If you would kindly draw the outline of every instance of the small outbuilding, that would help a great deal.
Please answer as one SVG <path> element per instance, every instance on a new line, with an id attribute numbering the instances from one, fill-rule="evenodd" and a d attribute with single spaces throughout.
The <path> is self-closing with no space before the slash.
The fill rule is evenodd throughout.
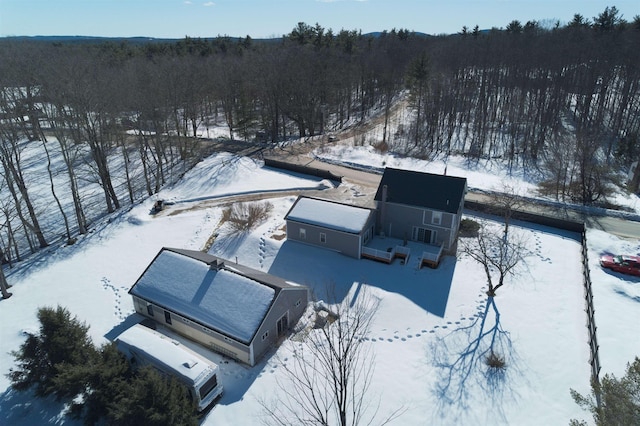
<path id="1" fill-rule="evenodd" d="M 198 251 L 169 248 L 162 248 L 130 290 L 136 312 L 150 318 L 182 335 L 199 343 L 208 348 L 252 366 L 300 319 L 308 303 L 309 295 L 307 287 L 286 281 L 278 277 Z"/>
<path id="2" fill-rule="evenodd" d="M 287 239 L 336 251 L 355 258 L 361 258 L 362 248 L 373 237 L 376 217 L 375 210 L 337 202 L 329 200 L 300 196 L 291 208 L 285 217 L 287 234 Z"/>

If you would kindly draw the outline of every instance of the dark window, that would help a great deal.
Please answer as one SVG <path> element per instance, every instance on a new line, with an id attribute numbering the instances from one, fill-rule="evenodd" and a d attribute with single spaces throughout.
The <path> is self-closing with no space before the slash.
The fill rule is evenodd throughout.
<path id="1" fill-rule="evenodd" d="M 326 243 L 326 233 L 320 233 L 320 242 L 322 243 Z"/>
<path id="2" fill-rule="evenodd" d="M 211 391 L 217 387 L 217 375 L 214 374 L 199 390 L 200 398 L 202 400 L 204 400 Z"/>
<path id="3" fill-rule="evenodd" d="M 171 316 L 169 311 L 164 311 L 165 321 L 168 324 L 172 324 Z"/>
<path id="4" fill-rule="evenodd" d="M 278 334 L 279 336 L 283 334 L 287 331 L 288 325 L 288 315 L 285 313 L 277 322 L 277 328 Z"/>
<path id="5" fill-rule="evenodd" d="M 147 305 L 147 311 L 148 315 L 153 317 L 154 315 L 153 309 L 153 305 L 149 305 L 151 304 Z"/>

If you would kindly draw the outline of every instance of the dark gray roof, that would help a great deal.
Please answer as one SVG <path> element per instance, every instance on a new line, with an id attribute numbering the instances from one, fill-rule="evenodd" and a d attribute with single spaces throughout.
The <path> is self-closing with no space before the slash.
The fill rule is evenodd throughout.
<path id="1" fill-rule="evenodd" d="M 441 175 L 401 169 L 385 168 L 381 181 L 375 196 L 375 201 L 382 201 L 382 188 L 387 185 L 387 202 L 415 206 L 456 214 L 466 191 L 466 178 Z"/>

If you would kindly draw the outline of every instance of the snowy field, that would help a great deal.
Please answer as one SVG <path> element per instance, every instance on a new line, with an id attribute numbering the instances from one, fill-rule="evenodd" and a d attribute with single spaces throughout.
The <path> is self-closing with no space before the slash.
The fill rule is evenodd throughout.
<path id="1" fill-rule="evenodd" d="M 97 345 L 108 341 L 133 322 L 133 304 L 127 292 L 162 246 L 201 250 L 214 232 L 219 234 L 209 252 L 311 287 L 318 298 L 324 298 L 326 286 L 332 282 L 339 297 L 354 298 L 364 289 L 381 301 L 368 342 L 375 354 L 376 370 L 369 396 L 381 402 L 380 417 L 402 407 L 405 413 L 394 424 L 566 425 L 571 418 L 589 418 L 570 398 L 569 388 L 588 394 L 590 370 L 578 235 L 519 222 L 511 230 L 525 236 L 531 253 L 516 276 L 500 289 L 492 305 L 487 302 L 484 271 L 468 257 L 445 257 L 438 270 L 417 269 L 415 262 L 387 264 L 359 260 L 281 239 L 284 217 L 296 197 L 274 194 L 270 218 L 251 232 L 238 235 L 218 226 L 223 209 L 201 200 L 232 194 L 268 190 L 325 189 L 328 183 L 267 169 L 250 160 L 222 154 L 207 158 L 176 185 L 161 192 L 157 197 L 178 202 L 157 216 L 148 215 L 154 198 L 106 219 L 74 245 L 50 251 L 24 261 L 6 273 L 14 297 L 0 301 L 0 424 L 21 425 L 48 424 L 80 424 L 62 415 L 64 407 L 52 401 L 43 401 L 11 390 L 6 374 L 14 361 L 8 352 L 17 349 L 24 339 L 23 331 L 37 329 L 36 309 L 61 304 L 92 327 L 89 332 Z M 602 271 L 596 261 L 604 252 L 640 253 L 638 241 L 625 241 L 599 231 L 587 232 L 603 373 L 623 374 L 626 363 L 640 353 L 637 325 L 640 321 L 640 280 Z M 288 339 L 252 369 L 202 350 L 220 365 L 225 395 L 201 423 L 206 425 L 259 424 L 263 415 L 259 401 L 273 397 L 274 384 L 296 343 Z M 487 379 L 485 363 L 476 355 L 491 342 L 504 354 L 507 368 L 503 377 Z M 470 186 L 509 179 L 502 170 L 478 170 L 469 173 Z M 466 172 L 448 163 L 448 174 L 466 176 Z M 357 189 L 342 191 L 346 203 L 358 193 Z M 354 157 L 353 161 L 379 161 L 371 156 Z M 388 162 L 387 166 L 412 168 L 408 164 Z M 529 182 L 524 175 L 517 182 Z"/>

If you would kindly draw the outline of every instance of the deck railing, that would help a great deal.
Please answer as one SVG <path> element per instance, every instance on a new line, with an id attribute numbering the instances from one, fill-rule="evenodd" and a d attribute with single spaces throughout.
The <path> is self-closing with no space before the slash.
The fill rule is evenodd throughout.
<path id="1" fill-rule="evenodd" d="M 370 257 L 386 261 L 390 263 L 393 258 L 395 254 L 395 250 L 388 251 L 375 249 L 368 247 L 362 247 L 362 254 L 366 257 Z"/>
<path id="2" fill-rule="evenodd" d="M 396 245 L 395 247 L 385 250 L 381 250 L 375 249 L 368 247 L 362 247 L 362 256 L 368 258 L 383 261 L 387 263 L 391 263 L 395 258 L 401 258 L 406 261 L 410 254 L 410 248 L 405 246 Z"/>
<path id="3" fill-rule="evenodd" d="M 421 258 L 420 265 L 421 267 L 426 265 L 432 267 L 437 267 L 443 250 L 443 246 L 441 245 L 436 253 L 424 251 Z"/>

